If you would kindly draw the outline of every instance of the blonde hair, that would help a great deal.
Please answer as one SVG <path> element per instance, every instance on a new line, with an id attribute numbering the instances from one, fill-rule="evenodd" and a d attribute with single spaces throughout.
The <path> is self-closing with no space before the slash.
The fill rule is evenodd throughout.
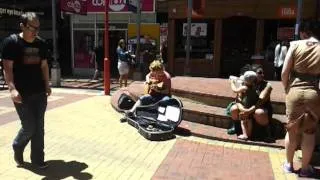
<path id="1" fill-rule="evenodd" d="M 149 69 L 151 71 L 156 71 L 163 70 L 163 65 L 160 60 L 155 60 L 150 64 Z"/>
<path id="2" fill-rule="evenodd" d="M 124 39 L 120 39 L 118 43 L 118 46 L 125 45 L 125 40 Z"/>

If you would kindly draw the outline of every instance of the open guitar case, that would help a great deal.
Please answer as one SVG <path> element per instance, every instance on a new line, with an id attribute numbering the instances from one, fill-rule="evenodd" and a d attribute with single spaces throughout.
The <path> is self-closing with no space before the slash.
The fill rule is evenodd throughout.
<path id="1" fill-rule="evenodd" d="M 125 116 L 127 123 L 138 129 L 138 132 L 144 137 L 149 140 L 156 141 L 166 140 L 174 138 L 175 136 L 173 132 L 177 126 L 181 123 L 182 119 L 182 108 L 183 106 L 181 101 L 175 98 L 171 98 L 164 101 L 160 101 L 154 104 L 145 106 L 138 106 L 131 117 Z"/>

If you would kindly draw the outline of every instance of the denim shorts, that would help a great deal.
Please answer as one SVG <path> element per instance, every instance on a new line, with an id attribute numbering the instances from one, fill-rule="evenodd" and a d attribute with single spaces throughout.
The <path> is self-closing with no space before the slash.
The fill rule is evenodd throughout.
<path id="1" fill-rule="evenodd" d="M 169 99 L 170 97 L 168 95 L 160 94 L 154 95 L 152 96 L 148 94 L 146 95 L 144 95 L 139 98 L 141 102 L 141 105 L 147 105 L 154 104 L 160 101 L 164 101 Z"/>

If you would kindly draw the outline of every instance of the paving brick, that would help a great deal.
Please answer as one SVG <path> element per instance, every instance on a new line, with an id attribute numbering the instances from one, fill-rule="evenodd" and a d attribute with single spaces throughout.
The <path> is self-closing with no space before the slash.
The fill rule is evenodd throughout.
<path id="1" fill-rule="evenodd" d="M 269 161 L 269 157 L 267 153 L 260 152 L 256 151 L 240 151 L 234 150 L 230 148 L 219 146 L 205 144 L 195 143 L 187 141 L 179 144 L 180 139 L 173 147 L 174 153 L 169 152 L 168 157 L 175 155 L 177 151 L 180 154 L 184 154 L 184 150 L 186 145 L 195 147 L 190 148 L 188 153 L 188 157 L 192 157 L 192 167 L 188 166 L 190 163 L 190 159 L 186 158 L 180 158 L 178 163 L 176 158 L 174 159 L 165 159 L 157 171 L 154 176 L 155 178 L 168 176 L 170 178 L 179 179 L 183 173 L 187 177 L 194 178 L 192 177 L 197 177 L 200 179 L 214 179 L 218 178 L 229 179 L 242 179 L 249 178 L 255 175 L 262 175 L 260 179 L 273 179 L 272 167 Z M 180 164 L 183 166 L 179 168 L 178 173 L 175 169 L 169 168 L 168 170 L 167 165 L 164 165 L 165 170 L 161 170 L 162 168 L 162 164 Z M 253 172 L 251 168 L 255 165 L 259 165 L 265 167 L 260 169 L 256 168 Z M 241 161 L 239 157 L 246 157 L 246 161 Z M 250 174 L 242 173 L 238 172 L 247 172 L 250 171 Z M 164 173 L 165 172 L 165 175 L 159 173 Z M 245 165 L 242 163 L 245 162 Z M 215 172 L 217 173 L 210 173 Z"/>

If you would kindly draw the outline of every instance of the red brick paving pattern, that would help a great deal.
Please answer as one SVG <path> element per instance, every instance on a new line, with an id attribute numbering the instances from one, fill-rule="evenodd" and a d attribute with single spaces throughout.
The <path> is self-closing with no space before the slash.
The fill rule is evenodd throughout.
<path id="1" fill-rule="evenodd" d="M 210 145 L 201 143 L 184 140 L 178 140 L 165 159 L 157 170 L 152 179 L 156 180 L 161 179 L 168 179 L 172 180 L 185 179 L 206 179 L 210 180 L 215 179 L 243 179 L 247 180 L 252 179 L 257 179 L 261 180 L 274 179 L 268 153 L 264 152 L 253 151 L 228 148 L 221 146 Z"/>
<path id="2" fill-rule="evenodd" d="M 59 96 L 63 98 L 52 101 L 48 102 L 48 105 L 47 110 L 49 110 L 55 108 L 84 99 L 92 96 L 84 94 L 79 94 L 61 93 L 54 93 L 53 96 Z M 0 126 L 18 119 L 18 116 L 16 112 L 14 111 L 6 113 L 3 114 L 0 114 Z M 14 106 L 10 98 L 8 97 L 4 98 L 0 98 L 0 107 L 10 107 L 14 108 Z M 67 96 L 71 96 L 69 97 L 67 99 Z"/>

